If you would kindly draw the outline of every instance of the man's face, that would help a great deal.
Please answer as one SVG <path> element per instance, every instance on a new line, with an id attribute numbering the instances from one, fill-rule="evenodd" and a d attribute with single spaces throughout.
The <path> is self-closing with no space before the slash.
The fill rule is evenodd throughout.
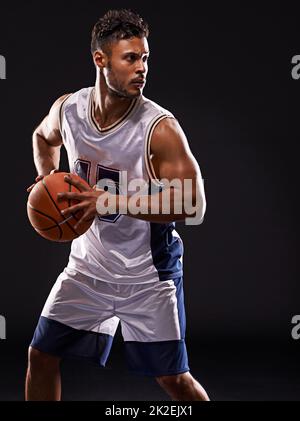
<path id="1" fill-rule="evenodd" d="M 111 91 L 119 96 L 129 98 L 135 98 L 141 95 L 146 81 L 146 77 L 148 70 L 148 64 L 149 48 L 147 40 L 145 37 L 141 38 L 134 37 L 132 38 L 118 41 L 113 43 L 111 47 L 111 56 L 109 57 L 107 67 L 104 68 L 104 74 L 108 88 Z"/>

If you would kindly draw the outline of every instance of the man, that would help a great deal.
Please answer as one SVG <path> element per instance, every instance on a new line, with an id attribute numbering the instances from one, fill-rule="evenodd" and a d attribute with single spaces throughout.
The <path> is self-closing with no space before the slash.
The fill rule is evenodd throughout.
<path id="1" fill-rule="evenodd" d="M 133 372 L 154 377 L 173 400 L 209 400 L 205 390 L 190 374 L 185 343 L 185 319 L 182 277 L 182 241 L 174 229 L 174 221 L 183 220 L 190 215 L 183 209 L 180 214 L 174 210 L 179 200 L 174 187 L 164 187 L 167 182 L 175 179 L 181 181 L 192 180 L 191 186 L 184 189 L 185 197 L 193 202 L 195 212 L 203 218 L 206 204 L 200 169 L 190 150 L 183 131 L 171 113 L 142 95 L 148 70 L 149 47 L 147 42 L 148 26 L 137 14 L 127 10 L 114 10 L 106 13 L 95 25 L 92 36 L 92 53 L 97 72 L 95 87 L 83 89 L 73 94 L 63 96 L 54 103 L 48 115 L 34 132 L 33 139 L 34 161 L 39 175 L 35 181 L 58 169 L 61 145 L 67 150 L 71 173 L 76 173 L 96 188 L 85 189 L 83 185 L 67 177 L 66 181 L 76 186 L 80 192 L 59 194 L 60 200 L 75 199 L 79 202 L 65 211 L 65 217 L 79 210 L 83 211 L 81 222 L 94 217 L 92 227 L 84 234 L 73 241 L 68 265 L 57 279 L 44 307 L 29 350 L 29 362 L 26 383 L 26 400 L 60 400 L 61 390 L 59 365 L 61 358 L 72 356 L 86 358 L 104 366 L 109 354 L 114 334 L 120 319 L 129 369 Z M 136 212 L 128 205 L 134 189 L 123 194 L 124 174 L 127 178 L 127 186 L 135 179 L 143 180 L 152 196 L 145 192 L 138 197 L 137 205 L 143 207 L 144 212 Z M 163 211 L 162 196 L 167 188 L 170 194 L 170 209 L 167 214 Z M 116 207 L 109 208 L 108 198 L 114 198 Z M 150 188 L 152 184 L 156 187 L 155 193 Z M 108 179 L 105 187 L 100 183 Z"/>

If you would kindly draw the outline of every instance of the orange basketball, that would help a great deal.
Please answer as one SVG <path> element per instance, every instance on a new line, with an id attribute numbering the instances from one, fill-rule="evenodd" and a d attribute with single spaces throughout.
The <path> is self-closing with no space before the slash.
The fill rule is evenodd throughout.
<path id="1" fill-rule="evenodd" d="M 59 172 L 46 176 L 35 185 L 28 197 L 27 208 L 28 217 L 33 228 L 43 237 L 49 240 L 59 242 L 64 242 L 71 241 L 86 232 L 93 222 L 94 218 L 83 224 L 76 231 L 74 227 L 83 215 L 82 211 L 77 212 L 68 217 L 64 217 L 61 213 L 62 210 L 74 205 L 79 201 L 71 200 L 62 200 L 58 202 L 57 195 L 60 192 L 80 192 L 76 187 L 66 182 L 63 178 L 68 174 L 71 178 L 81 182 L 88 187 L 90 186 L 83 179 L 76 175 L 63 172 Z"/>

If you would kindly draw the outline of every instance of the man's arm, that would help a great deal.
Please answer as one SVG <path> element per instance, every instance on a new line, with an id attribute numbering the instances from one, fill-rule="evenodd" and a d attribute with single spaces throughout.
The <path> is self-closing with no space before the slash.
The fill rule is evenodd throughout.
<path id="1" fill-rule="evenodd" d="M 148 209 L 148 215 L 142 214 L 130 214 L 130 205 L 126 215 L 153 222 L 167 222 L 183 220 L 186 218 L 197 214 L 197 219 L 202 221 L 206 208 L 206 202 L 203 182 L 199 166 L 190 149 L 186 137 L 177 120 L 170 118 L 165 118 L 158 124 L 153 133 L 151 143 L 152 164 L 158 179 L 165 182 L 167 186 L 166 191 L 150 196 L 141 196 L 136 205 L 144 209 Z M 163 213 L 163 198 L 168 197 L 168 193 L 170 198 L 170 211 L 167 215 Z M 119 204 L 118 209 L 122 209 L 122 206 L 128 205 L 128 199 L 119 195 Z M 173 187 L 167 187 L 174 180 L 180 181 L 174 183 Z M 182 206 L 182 212 L 174 211 Z M 192 215 L 190 211 L 193 205 L 194 211 Z M 154 212 L 158 215 L 150 214 Z M 182 188 L 180 192 L 180 185 Z"/>
<path id="2" fill-rule="evenodd" d="M 183 220 L 189 217 L 189 224 L 198 224 L 202 222 L 206 207 L 206 203 L 203 182 L 198 164 L 191 152 L 186 138 L 178 122 L 174 119 L 166 118 L 157 125 L 152 136 L 151 147 L 152 162 L 156 173 L 156 177 L 167 184 L 175 179 L 183 186 L 186 180 L 190 180 L 190 186 L 186 186 L 181 192 L 180 186 L 169 186 L 160 193 L 142 196 L 137 193 L 134 213 L 131 205 L 132 197 L 120 195 L 114 195 L 101 189 L 92 189 L 84 192 L 84 186 L 78 181 L 73 180 L 68 176 L 64 177 L 67 182 L 77 187 L 82 192 L 67 192 L 59 194 L 60 200 L 76 200 L 80 202 L 62 211 L 66 217 L 80 210 L 85 214 L 78 223 L 77 227 L 98 213 L 104 215 L 115 213 L 120 213 L 132 217 L 152 222 L 164 223 Z M 164 196 L 167 192 L 170 197 L 170 208 L 167 212 L 163 212 Z M 182 205 L 181 213 L 176 212 L 177 205 Z M 111 198 L 111 208 L 109 202 Z M 188 203 L 188 208 L 184 205 Z M 143 209 L 143 213 L 138 210 Z"/>
<path id="3" fill-rule="evenodd" d="M 61 105 L 68 95 L 65 95 L 56 100 L 51 108 L 49 113 L 33 133 L 33 151 L 34 161 L 38 175 L 43 176 L 48 174 L 53 170 L 58 169 L 60 158 L 60 149 L 63 142 L 60 131 L 60 109 Z"/>

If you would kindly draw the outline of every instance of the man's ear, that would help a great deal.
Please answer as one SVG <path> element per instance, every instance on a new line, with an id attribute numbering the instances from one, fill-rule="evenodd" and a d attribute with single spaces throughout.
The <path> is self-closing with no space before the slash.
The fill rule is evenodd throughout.
<path id="1" fill-rule="evenodd" d="M 105 54 L 102 50 L 98 50 L 93 53 L 93 58 L 95 66 L 99 68 L 101 70 L 105 67 L 107 66 L 108 58 L 106 52 Z"/>

